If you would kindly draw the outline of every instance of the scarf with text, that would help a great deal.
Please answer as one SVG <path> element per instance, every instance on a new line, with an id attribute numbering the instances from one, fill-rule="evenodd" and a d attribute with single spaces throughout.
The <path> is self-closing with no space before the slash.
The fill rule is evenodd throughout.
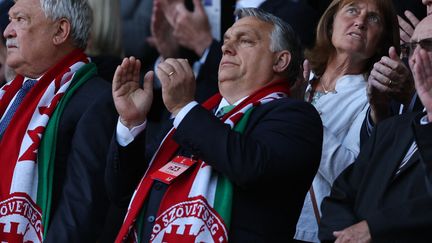
<path id="1" fill-rule="evenodd" d="M 0 179 L 0 240 L 8 242 L 43 242 L 44 225 L 49 225 L 46 221 L 50 210 L 52 181 L 52 167 L 53 157 L 45 156 L 41 158 L 40 153 L 42 140 L 56 141 L 49 137 L 56 135 L 47 135 L 45 131 L 51 126 L 55 130 L 56 125 L 51 125 L 53 114 L 58 113 L 58 108 L 70 91 L 75 90 L 90 77 L 89 73 L 95 73 L 95 67 L 89 67 L 87 56 L 80 50 L 74 50 L 44 74 L 35 85 L 27 94 L 13 116 L 0 142 L 0 164 L 2 168 Z M 20 88 L 25 77 L 18 75 L 15 79 L 0 90 L 0 116 L 4 114 L 9 104 Z M 45 145 L 45 153 L 50 154 L 50 150 L 55 152 L 55 142 Z M 49 170 L 51 173 L 42 173 Z"/>
<path id="2" fill-rule="evenodd" d="M 228 231 L 231 217 L 232 185 L 228 178 L 219 173 L 203 161 L 199 161 L 186 176 L 180 176 L 169 186 L 161 202 L 157 216 L 154 223 L 150 241 L 155 242 L 228 242 Z M 153 182 L 150 176 L 174 157 L 179 147 L 172 137 L 175 131 L 174 127 L 164 139 L 154 156 L 147 171 L 141 180 L 131 200 L 125 220 L 116 239 L 116 243 L 125 242 L 141 242 L 139 231 L 141 226 L 139 218 L 140 212 L 147 198 Z M 245 129 L 248 118 L 253 108 L 280 98 L 288 96 L 289 88 L 286 81 L 279 81 L 270 84 L 252 94 L 222 117 L 221 121 L 228 125 L 235 131 L 242 133 Z M 217 106 L 222 98 L 220 94 L 216 94 L 204 103 L 203 107 L 210 110 Z"/>

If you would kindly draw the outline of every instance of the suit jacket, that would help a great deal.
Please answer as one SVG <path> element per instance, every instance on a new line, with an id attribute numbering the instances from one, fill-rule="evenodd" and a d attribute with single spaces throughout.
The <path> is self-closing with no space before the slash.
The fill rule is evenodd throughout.
<path id="1" fill-rule="evenodd" d="M 77 90 L 67 105 L 60 120 L 57 144 L 55 144 L 56 154 L 54 169 L 53 193 L 50 225 L 44 229 L 48 230 L 45 242 L 96 242 L 104 222 L 108 206 L 106 193 L 104 189 L 104 174 L 106 163 L 106 156 L 110 141 L 112 132 L 116 125 L 117 117 L 112 101 L 110 83 L 98 77 L 90 79 Z"/>
<path id="2" fill-rule="evenodd" d="M 182 150 L 186 150 L 202 159 L 231 180 L 234 186 L 231 222 L 229 233 L 230 242 L 285 242 L 291 240 L 295 230 L 295 226 L 307 191 L 317 170 L 321 154 L 322 138 L 322 123 L 316 110 L 309 104 L 302 101 L 284 98 L 256 107 L 249 118 L 244 134 L 236 133 L 211 113 L 200 106 L 195 106 L 184 118 L 174 134 L 174 139 L 180 146 Z M 144 158 L 142 136 L 126 147 L 119 147 L 115 141 L 112 144 L 107 167 L 107 187 L 110 197 L 118 203 L 126 203 L 130 198 L 132 193 L 148 164 L 143 162 Z M 146 153 L 150 156 L 155 152 L 147 149 Z"/>
<path id="3" fill-rule="evenodd" d="M 320 240 L 329 241 L 335 240 L 331 232 L 341 230 L 363 220 L 367 221 L 373 242 L 430 242 L 430 230 L 432 226 L 432 196 L 428 192 L 428 182 L 426 176 L 425 163 L 432 160 L 432 145 L 430 141 L 432 134 L 432 124 L 420 126 L 419 119 L 425 114 L 419 113 L 410 113 L 384 121 L 377 126 L 372 136 L 362 149 L 356 162 L 347 168 L 337 179 L 333 185 L 331 195 L 324 200 L 321 206 L 322 215 L 319 233 Z M 400 163 L 415 139 L 421 153 L 415 152 L 406 165 L 402 167 L 400 173 L 395 175 Z"/>

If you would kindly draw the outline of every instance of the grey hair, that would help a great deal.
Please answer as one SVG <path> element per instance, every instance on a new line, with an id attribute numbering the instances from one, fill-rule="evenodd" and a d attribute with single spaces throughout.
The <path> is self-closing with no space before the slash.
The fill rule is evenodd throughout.
<path id="1" fill-rule="evenodd" d="M 274 28 L 273 29 L 270 35 L 271 42 L 269 47 L 271 52 L 276 52 L 284 50 L 288 50 L 291 54 L 291 58 L 290 63 L 287 69 L 287 75 L 289 83 L 294 83 L 300 75 L 301 68 L 301 64 L 303 60 L 303 52 L 299 37 L 294 31 L 290 25 L 278 17 L 271 14 L 260 9 L 256 8 L 243 8 L 241 9 L 237 9 L 235 12 L 236 19 L 240 19 L 244 17 L 255 17 L 264 22 L 272 24 Z"/>
<path id="2" fill-rule="evenodd" d="M 84 49 L 86 48 L 92 24 L 93 18 L 92 11 L 87 1 L 88 0 L 40 0 L 41 7 L 46 17 L 54 21 L 64 18 L 69 19 L 71 26 L 71 37 L 75 45 L 79 48 Z"/>

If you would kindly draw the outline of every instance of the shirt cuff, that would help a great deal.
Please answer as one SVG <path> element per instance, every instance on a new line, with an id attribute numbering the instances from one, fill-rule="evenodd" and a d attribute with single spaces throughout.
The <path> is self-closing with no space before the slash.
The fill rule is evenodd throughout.
<path id="1" fill-rule="evenodd" d="M 145 129 L 147 120 L 145 121 L 141 124 L 130 129 L 125 126 L 120 122 L 120 118 L 119 117 L 117 124 L 116 133 L 116 137 L 117 141 L 120 146 L 124 147 L 131 143 L 134 139 L 139 134 Z"/>
<path id="2" fill-rule="evenodd" d="M 193 101 L 189 103 L 180 110 L 176 116 L 173 122 L 173 127 L 177 129 L 177 128 L 183 119 L 191 109 L 197 105 L 199 104 L 195 101 Z"/>

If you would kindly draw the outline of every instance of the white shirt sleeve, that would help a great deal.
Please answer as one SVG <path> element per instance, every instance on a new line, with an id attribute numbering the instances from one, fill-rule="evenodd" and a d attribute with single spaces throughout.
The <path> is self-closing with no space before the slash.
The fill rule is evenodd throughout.
<path id="1" fill-rule="evenodd" d="M 195 101 L 192 101 L 182 108 L 177 115 L 174 120 L 173 123 L 174 128 L 177 128 L 183 119 L 191 109 L 197 105 L 199 104 Z"/>
<path id="2" fill-rule="evenodd" d="M 147 121 L 145 121 L 141 124 L 137 126 L 136 126 L 129 130 L 126 126 L 121 123 L 119 118 L 117 123 L 116 132 L 116 137 L 117 141 L 120 146 L 124 147 L 131 143 L 135 138 L 139 134 L 145 129 Z"/>

